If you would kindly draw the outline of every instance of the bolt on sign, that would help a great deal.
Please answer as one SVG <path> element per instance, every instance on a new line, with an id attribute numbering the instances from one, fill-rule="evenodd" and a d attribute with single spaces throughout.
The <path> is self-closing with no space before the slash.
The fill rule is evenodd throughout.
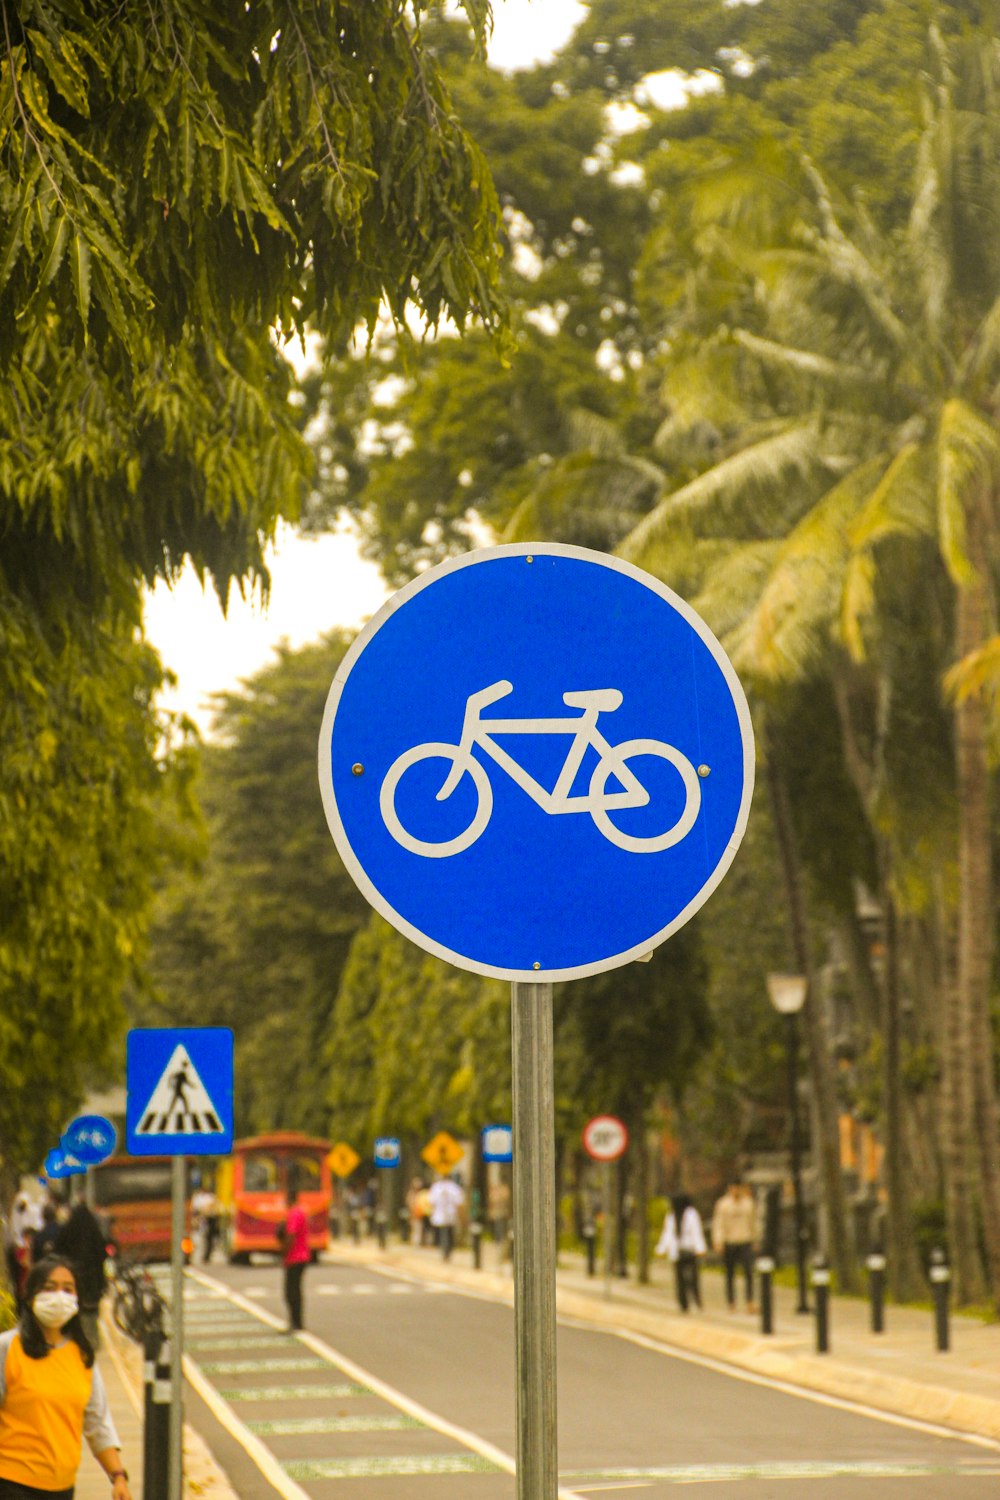
<path id="1" fill-rule="evenodd" d="M 341 1178 L 347 1178 L 355 1169 L 362 1159 L 348 1143 L 338 1142 L 331 1149 L 327 1156 L 327 1163 L 334 1174 Z"/>
<path id="2" fill-rule="evenodd" d="M 422 1159 L 438 1173 L 444 1175 L 452 1170 L 464 1154 L 464 1150 L 453 1137 L 442 1130 L 434 1136 L 421 1153 Z"/>

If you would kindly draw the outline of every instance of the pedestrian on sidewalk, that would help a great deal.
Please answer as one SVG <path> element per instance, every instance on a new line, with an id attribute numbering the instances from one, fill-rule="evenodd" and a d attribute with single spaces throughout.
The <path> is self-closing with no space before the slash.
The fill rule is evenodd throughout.
<path id="1" fill-rule="evenodd" d="M 712 1219 L 711 1234 L 713 1249 L 723 1258 L 727 1304 L 731 1311 L 736 1309 L 736 1271 L 743 1270 L 746 1311 L 751 1314 L 756 1309 L 753 1299 L 754 1251 L 758 1233 L 756 1207 L 751 1188 L 739 1179 L 734 1179 L 728 1186 L 726 1193 L 716 1201 Z"/>
<path id="2" fill-rule="evenodd" d="M 284 1297 L 288 1311 L 289 1325 L 285 1332 L 301 1331 L 303 1327 L 303 1300 L 302 1283 L 305 1270 L 311 1256 L 308 1240 L 308 1225 L 305 1211 L 297 1204 L 298 1190 L 294 1181 L 289 1184 L 287 1192 L 288 1211 L 282 1230 L 284 1277 Z"/>
<path id="3" fill-rule="evenodd" d="M 449 1260 L 453 1249 L 460 1210 L 465 1200 L 465 1194 L 457 1174 L 452 1177 L 439 1177 L 430 1187 L 431 1223 L 437 1233 L 439 1246 L 444 1260 Z"/>
<path id="4" fill-rule="evenodd" d="M 70 1263 L 52 1255 L 31 1268 L 24 1287 L 24 1307 L 18 1327 L 0 1335 L 0 1500 L 19 1500 L 47 1496 L 54 1500 L 71 1500 L 85 1438 L 111 1482 L 111 1500 L 130 1500 L 128 1476 L 122 1464 L 120 1441 L 111 1416 L 105 1388 L 80 1317 L 76 1278 Z"/>
<path id="5" fill-rule="evenodd" d="M 700 1289 L 700 1259 L 706 1255 L 707 1251 L 701 1216 L 689 1197 L 683 1194 L 676 1194 L 668 1211 L 656 1250 L 656 1255 L 666 1255 L 674 1267 L 678 1303 L 682 1312 L 688 1312 L 690 1300 L 700 1309 L 702 1305 Z"/>
<path id="6" fill-rule="evenodd" d="M 80 1318 L 89 1343 L 96 1352 L 99 1346 L 99 1306 L 106 1289 L 106 1265 L 107 1252 L 106 1237 L 96 1217 L 83 1199 L 78 1199 L 65 1224 L 60 1227 L 54 1241 L 54 1252 L 70 1261 L 74 1269 L 80 1306 Z"/>

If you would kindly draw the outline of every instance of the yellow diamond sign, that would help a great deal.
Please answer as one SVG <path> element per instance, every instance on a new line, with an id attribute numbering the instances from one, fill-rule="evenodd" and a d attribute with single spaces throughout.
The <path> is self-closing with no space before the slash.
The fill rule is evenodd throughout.
<path id="1" fill-rule="evenodd" d="M 464 1155 L 464 1150 L 453 1137 L 442 1130 L 425 1146 L 421 1154 L 424 1161 L 440 1174 L 447 1174 Z"/>
<path id="2" fill-rule="evenodd" d="M 341 1178 L 349 1176 L 357 1166 L 361 1159 L 351 1146 L 342 1142 L 338 1142 L 331 1149 L 326 1158 L 327 1162 L 334 1174 Z"/>

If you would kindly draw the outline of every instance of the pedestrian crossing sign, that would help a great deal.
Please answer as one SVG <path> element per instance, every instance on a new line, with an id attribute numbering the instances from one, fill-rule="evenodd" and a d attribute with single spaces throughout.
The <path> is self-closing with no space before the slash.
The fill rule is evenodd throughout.
<path id="1" fill-rule="evenodd" d="M 464 1156 L 464 1150 L 452 1136 L 444 1131 L 439 1131 L 421 1152 L 422 1159 L 441 1175 L 447 1175 Z"/>
<path id="2" fill-rule="evenodd" d="M 126 1150 L 132 1155 L 225 1155 L 231 1151 L 233 1136 L 233 1032 L 227 1028 L 147 1028 L 131 1030 L 127 1038 L 127 1079 Z"/>

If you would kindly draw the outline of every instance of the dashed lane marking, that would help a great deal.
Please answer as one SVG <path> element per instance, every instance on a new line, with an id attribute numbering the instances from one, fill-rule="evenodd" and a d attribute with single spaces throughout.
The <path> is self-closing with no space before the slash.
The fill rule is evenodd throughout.
<path id="1" fill-rule="evenodd" d="M 843 1461 L 807 1461 L 748 1464 L 700 1464 L 647 1467 L 628 1467 L 581 1471 L 564 1471 L 561 1477 L 585 1488 L 588 1481 L 630 1480 L 664 1480 L 676 1483 L 716 1483 L 764 1479 L 781 1480 L 807 1480 L 837 1477 L 863 1477 L 873 1479 L 894 1479 L 904 1477 L 1000 1477 L 1000 1467 L 993 1465 L 953 1465 L 915 1462 Z"/>
<path id="2" fill-rule="evenodd" d="M 324 1399 L 340 1399 L 352 1397 L 369 1396 L 373 1393 L 365 1387 L 351 1383 L 338 1384 L 249 1387 L 220 1390 L 219 1395 L 228 1402 Z"/>
<path id="3" fill-rule="evenodd" d="M 277 1419 L 262 1421 L 248 1420 L 246 1424 L 251 1431 L 260 1435 L 285 1436 L 308 1434 L 324 1434 L 358 1432 L 377 1432 L 422 1429 L 422 1424 L 412 1418 L 402 1415 L 384 1416 L 365 1415 L 353 1417 L 316 1417 Z"/>
<path id="4" fill-rule="evenodd" d="M 276 1371 L 293 1371 L 320 1370 L 326 1368 L 325 1362 L 317 1358 L 291 1358 L 269 1359 L 264 1361 L 251 1359 L 199 1362 L 203 1371 L 210 1374 L 258 1373 Z"/>
<path id="5" fill-rule="evenodd" d="M 443 1468 L 431 1472 L 517 1472 L 514 1458 L 482 1437 L 437 1415 L 378 1378 L 313 1335 L 303 1332 L 296 1335 L 297 1341 L 348 1377 L 442 1436 L 448 1437 L 470 1451 L 467 1455 L 453 1455 L 447 1460 L 473 1464 L 471 1468 Z M 224 1291 L 234 1306 L 243 1308 L 260 1321 L 275 1327 L 281 1327 L 279 1320 L 271 1313 L 242 1298 L 240 1294 L 209 1278 L 204 1272 L 192 1269 L 188 1274 L 203 1285 Z M 212 1410 L 226 1412 L 231 1422 L 243 1428 L 248 1440 L 263 1446 L 226 1405 L 217 1398 Z M 286 1472 L 294 1477 L 350 1477 L 338 1469 L 321 1473 L 300 1474 L 290 1467 Z M 576 1492 L 560 1484 L 554 1500 L 579 1500 Z M 200 1387 L 206 1385 L 215 1397 L 215 1391 L 202 1379 Z M 197 1375 L 198 1367 L 192 1364 L 191 1368 Z M 450 1288 L 440 1287 L 442 1293 Z"/>
<path id="6" fill-rule="evenodd" d="M 474 1454 L 412 1457 L 393 1457 L 295 1461 L 286 1465 L 286 1472 L 294 1479 L 338 1479 L 446 1474 L 489 1473 L 501 1472 L 498 1466 Z"/>
<path id="7" fill-rule="evenodd" d="M 284 1349 L 288 1349 L 288 1339 L 279 1337 L 272 1338 L 248 1332 L 223 1336 L 211 1336 L 203 1339 L 196 1334 L 186 1342 L 196 1345 L 198 1352 L 216 1350 L 250 1348 L 262 1351 Z"/>

